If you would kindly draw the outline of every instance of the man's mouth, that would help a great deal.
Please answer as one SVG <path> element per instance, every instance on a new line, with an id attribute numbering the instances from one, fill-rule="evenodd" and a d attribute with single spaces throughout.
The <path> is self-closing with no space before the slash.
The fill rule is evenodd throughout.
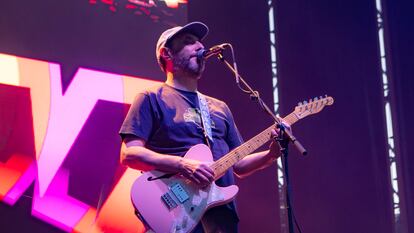
<path id="1" fill-rule="evenodd" d="M 190 58 L 190 60 L 194 58 L 196 59 L 197 63 L 201 63 L 202 61 L 202 59 L 199 59 L 197 55 L 191 55 Z"/>

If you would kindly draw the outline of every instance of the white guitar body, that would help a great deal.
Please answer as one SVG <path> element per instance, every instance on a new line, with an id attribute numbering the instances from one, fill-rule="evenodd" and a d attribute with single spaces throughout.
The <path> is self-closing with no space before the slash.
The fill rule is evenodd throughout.
<path id="1" fill-rule="evenodd" d="M 203 215 L 209 208 L 231 202 L 235 197 L 238 191 L 238 187 L 234 185 L 227 187 L 220 187 L 213 183 L 207 187 L 202 189 L 195 185 L 187 179 L 177 175 L 168 178 L 159 178 L 166 174 L 158 171 L 144 172 L 134 183 L 131 190 L 131 197 L 133 204 L 150 228 L 157 233 L 171 233 L 176 232 L 178 233 L 191 232 L 201 219 Z M 213 162 L 213 158 L 210 150 L 205 144 L 199 144 L 194 146 L 186 153 L 185 158 L 208 162 Z"/>

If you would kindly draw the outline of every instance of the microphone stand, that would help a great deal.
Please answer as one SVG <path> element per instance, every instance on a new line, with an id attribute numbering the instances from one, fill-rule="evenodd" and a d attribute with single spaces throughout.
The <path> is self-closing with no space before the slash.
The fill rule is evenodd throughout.
<path id="1" fill-rule="evenodd" d="M 236 82 L 243 91 L 250 94 L 252 100 L 257 100 L 262 109 L 272 118 L 276 125 L 280 130 L 279 137 L 275 139 L 279 144 L 281 148 L 284 174 L 285 178 L 286 186 L 286 202 L 288 214 L 289 233 L 294 233 L 293 217 L 292 206 L 291 208 L 290 198 L 292 194 L 291 186 L 289 182 L 288 165 L 288 143 L 291 142 L 295 145 L 296 149 L 303 155 L 307 155 L 307 151 L 292 133 L 291 131 L 285 129 L 285 128 L 281 121 L 264 102 L 259 95 L 258 91 L 254 91 L 246 81 L 240 76 L 235 68 L 226 60 L 221 52 L 217 54 L 218 59 L 221 61 L 235 74 Z M 242 89 L 240 86 L 240 83 L 244 85 L 247 89 L 247 91 Z"/>

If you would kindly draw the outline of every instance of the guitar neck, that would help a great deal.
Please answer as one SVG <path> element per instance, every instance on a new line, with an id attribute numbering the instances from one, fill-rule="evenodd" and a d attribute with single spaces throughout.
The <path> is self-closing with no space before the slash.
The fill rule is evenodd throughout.
<path id="1" fill-rule="evenodd" d="M 238 147 L 234 149 L 230 152 L 212 164 L 211 167 L 215 173 L 215 179 L 219 178 L 231 167 L 236 163 L 259 148 L 271 139 L 271 131 L 275 128 L 274 124 Z M 299 119 L 294 112 L 292 112 L 282 120 L 291 125 L 292 125 L 298 121 Z"/>

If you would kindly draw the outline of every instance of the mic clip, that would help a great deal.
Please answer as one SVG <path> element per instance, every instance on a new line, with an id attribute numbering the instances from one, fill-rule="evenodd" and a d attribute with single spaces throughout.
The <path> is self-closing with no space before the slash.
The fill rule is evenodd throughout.
<path id="1" fill-rule="evenodd" d="M 222 53 L 230 44 L 226 43 L 222 43 L 224 44 L 216 45 L 207 50 L 206 49 L 202 49 L 197 52 L 197 58 L 202 59 L 207 59 L 211 57 L 212 56 Z"/>

